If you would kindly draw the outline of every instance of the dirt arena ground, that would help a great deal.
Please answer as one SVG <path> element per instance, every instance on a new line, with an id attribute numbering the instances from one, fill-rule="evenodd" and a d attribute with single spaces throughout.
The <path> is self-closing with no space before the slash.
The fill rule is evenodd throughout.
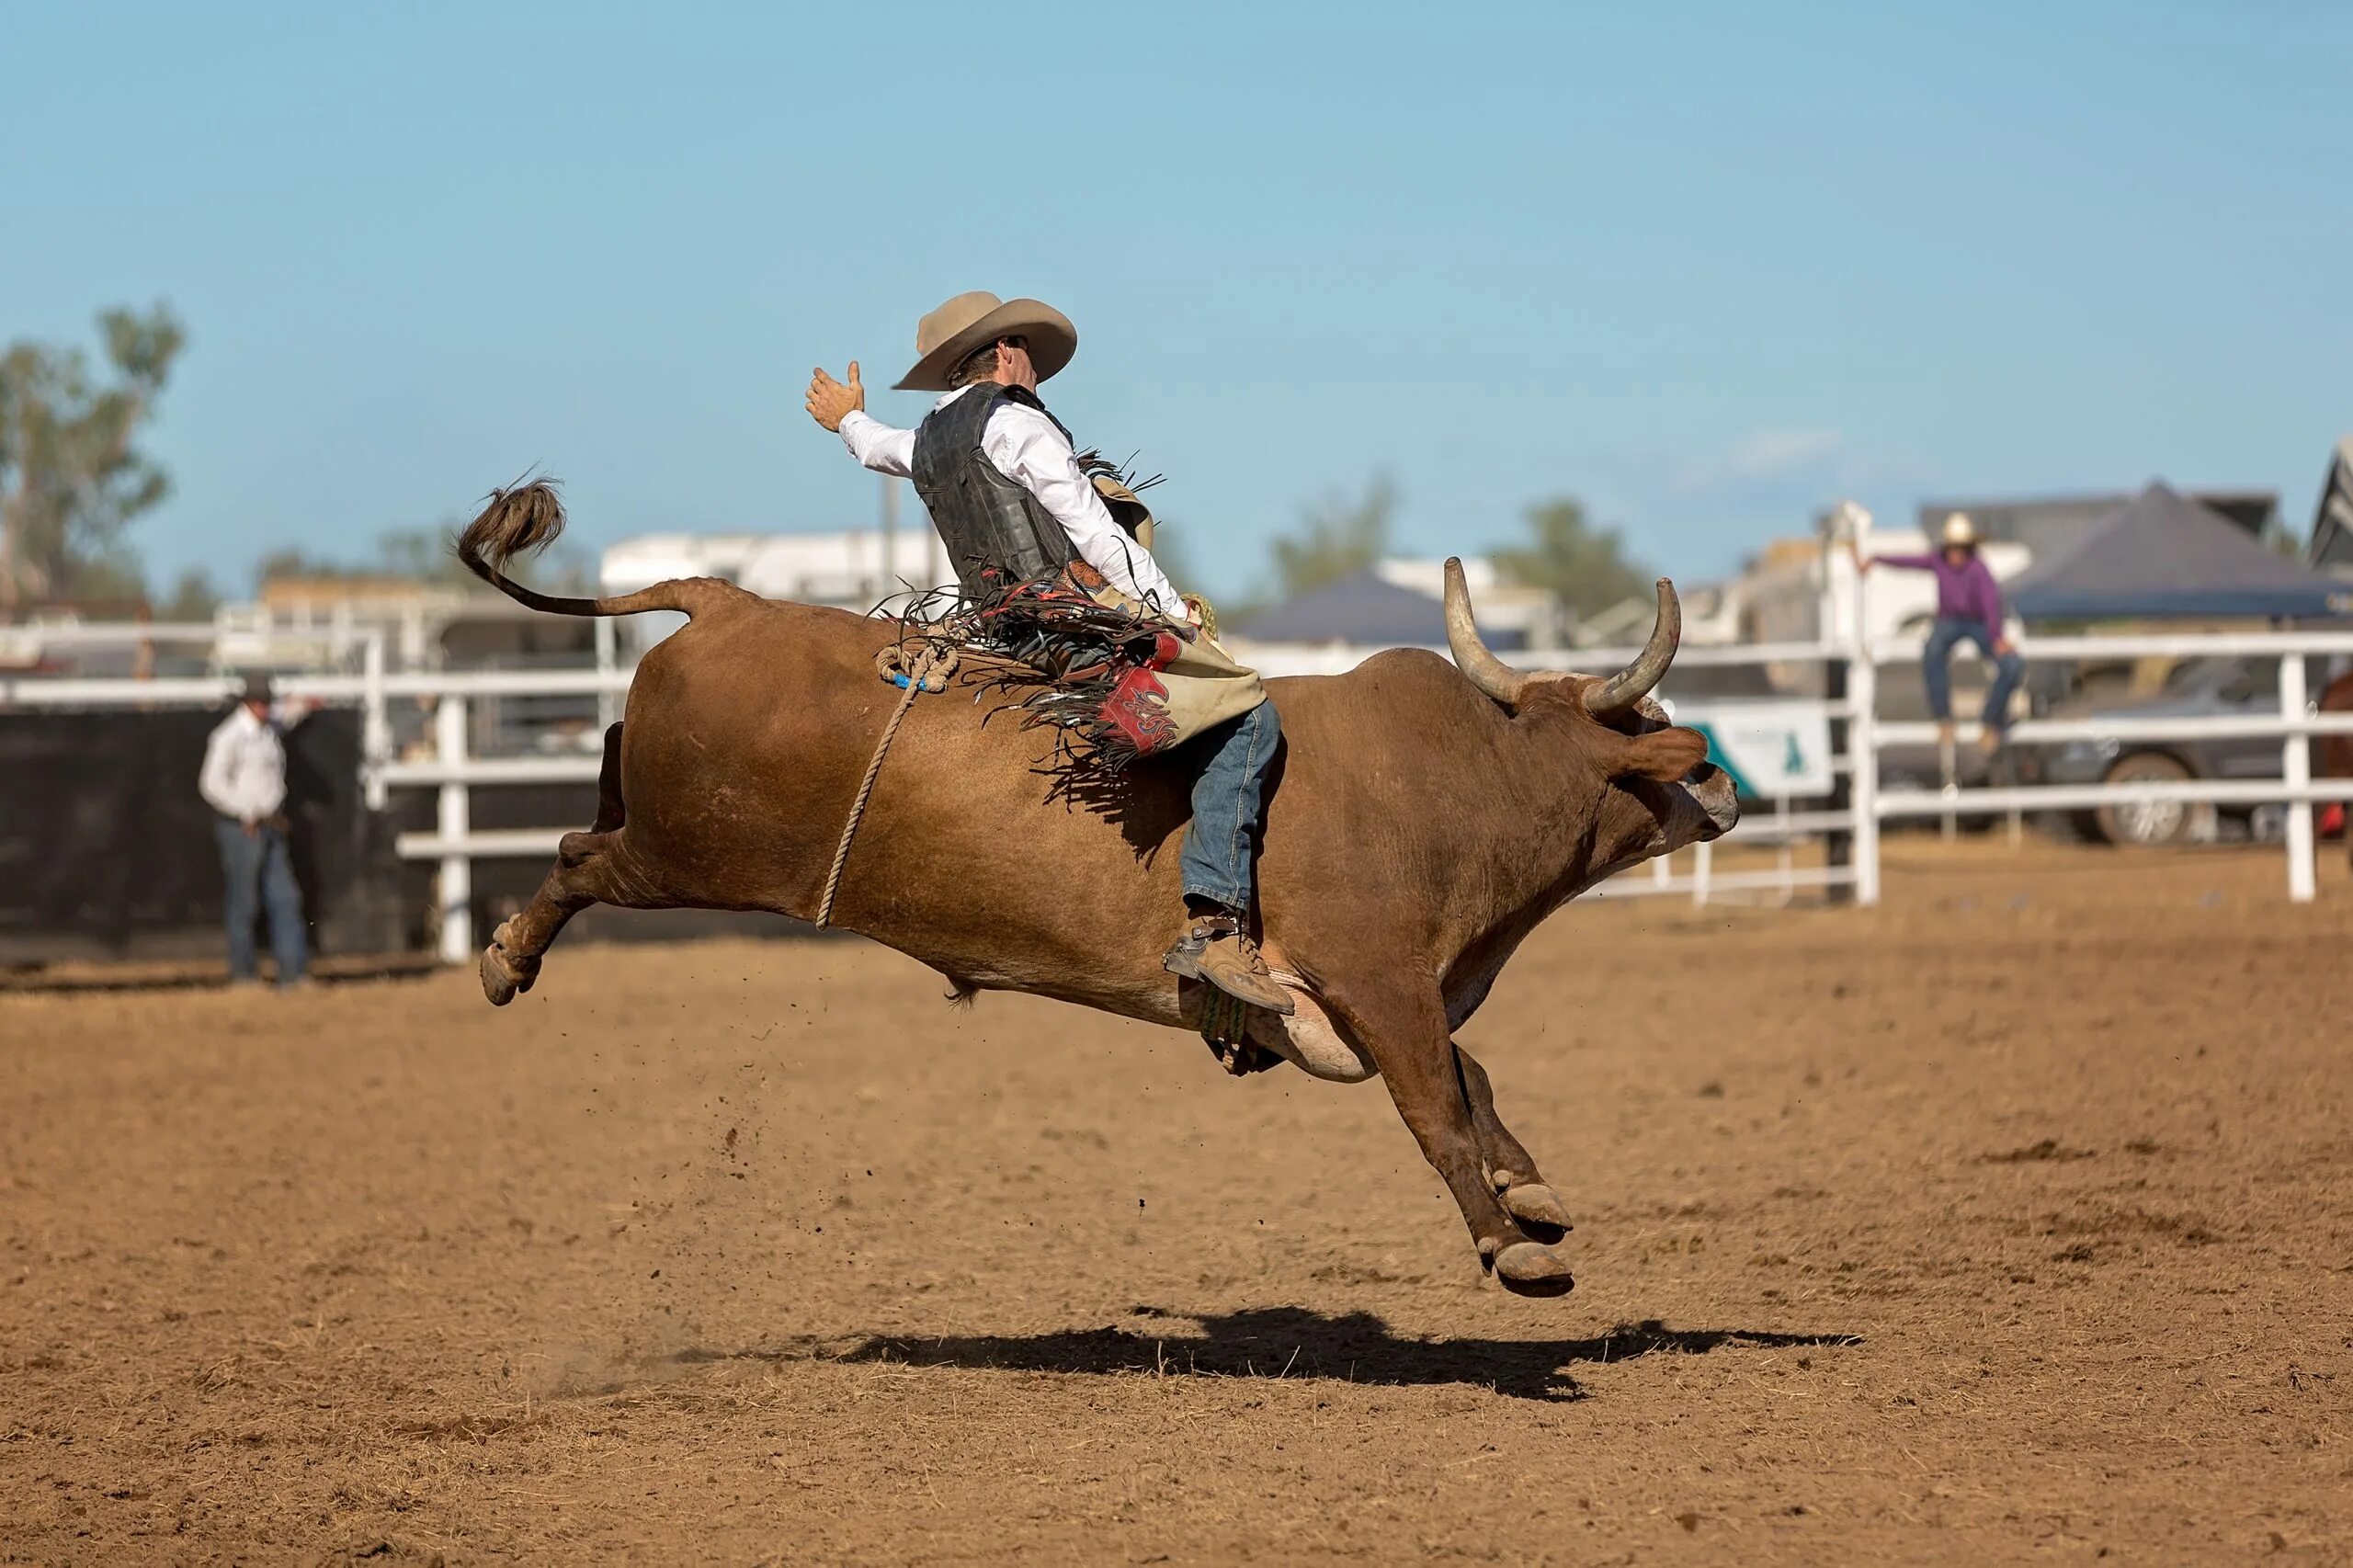
<path id="1" fill-rule="evenodd" d="M 1627 901 L 1569 911 L 1539 934 L 1465 1036 L 1491 1067 L 1502 1108 L 1577 1213 L 1580 1289 L 1530 1302 L 1483 1282 L 1458 1216 L 1377 1085 L 1323 1086 L 1290 1070 L 1232 1082 L 1193 1040 L 1016 997 L 951 1012 L 929 972 L 860 942 L 557 948 L 539 992 L 497 1015 L 460 973 L 274 994 L 171 992 L 0 996 L 0 1561 L 841 1562 L 2353 1562 L 2353 886 L 2332 857 L 2319 905 L 2289 907 L 2277 852 L 2162 857 L 1907 843 L 1893 852 L 1885 910 L 1788 912 Z"/>

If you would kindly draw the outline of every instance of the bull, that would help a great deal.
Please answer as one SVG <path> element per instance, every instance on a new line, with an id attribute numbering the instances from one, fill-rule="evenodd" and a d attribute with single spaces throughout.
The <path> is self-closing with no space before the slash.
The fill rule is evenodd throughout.
<path id="1" fill-rule="evenodd" d="M 2322 737 L 2317 744 L 2314 774 L 2323 778 L 2353 778 L 2353 735 L 2337 734 Z M 2320 713 L 2353 713 L 2353 672 L 2347 672 L 2326 686 L 2315 706 Z M 2349 863 L 2353 865 L 2353 809 L 2340 803 L 2333 812 L 2342 825 Z"/>
<path id="2" fill-rule="evenodd" d="M 1444 600 L 1453 665 L 1424 650 L 1384 651 L 1344 675 L 1270 680 L 1288 739 L 1272 780 L 1258 863 L 1264 951 L 1296 1003 L 1290 1017 L 1253 1009 L 1249 1042 L 1326 1081 L 1378 1078 L 1459 1207 L 1483 1265 L 1510 1291 L 1554 1296 L 1572 1288 L 1563 1201 L 1497 1114 L 1488 1074 L 1454 1040 L 1528 934 L 1569 899 L 1621 869 L 1726 832 L 1737 817 L 1733 786 L 1694 730 L 1672 726 L 1649 693 L 1669 668 L 1680 631 L 1677 598 L 1661 578 L 1654 631 L 1631 665 L 1609 677 L 1508 668 L 1480 640 L 1459 562 L 1448 562 Z M 479 964 L 486 995 L 499 1005 L 535 983 L 547 949 L 570 916 L 591 904 L 767 911 L 807 920 L 816 914 L 847 818 L 900 692 L 877 678 L 877 655 L 900 639 L 893 621 L 763 598 L 718 579 L 675 580 L 617 597 L 551 597 L 509 579 L 511 558 L 551 542 L 564 522 L 554 489 L 539 481 L 496 493 L 457 541 L 465 566 L 529 608 L 583 617 L 676 610 L 689 619 L 636 666 L 622 720 L 607 732 L 595 824 L 562 838 L 556 863 L 530 903 L 497 928 Z M 1190 814 L 1187 775 L 1158 760 L 1133 765 L 1115 800 L 1051 801 L 1044 780 L 1052 733 L 989 718 L 986 690 L 914 702 L 876 778 L 839 882 L 832 919 L 938 970 L 958 999 L 991 989 L 1029 993 L 1167 1027 L 1199 1027 L 1202 989 L 1162 969 L 1168 912 L 1179 905 L 1177 843 Z"/>

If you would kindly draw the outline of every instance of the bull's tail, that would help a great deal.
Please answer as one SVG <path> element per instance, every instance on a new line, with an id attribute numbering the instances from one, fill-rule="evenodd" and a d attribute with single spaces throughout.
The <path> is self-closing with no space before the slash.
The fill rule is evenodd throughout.
<path id="1" fill-rule="evenodd" d="M 554 480 L 536 477 L 493 492 L 481 512 L 456 538 L 454 549 L 466 569 L 525 607 L 540 611 L 575 616 L 617 616 L 652 610 L 673 610 L 692 614 L 710 604 L 715 596 L 741 594 L 733 585 L 709 578 L 665 581 L 631 594 L 596 597 L 546 596 L 507 578 L 503 569 L 515 555 L 542 550 L 561 534 L 565 519 Z"/>

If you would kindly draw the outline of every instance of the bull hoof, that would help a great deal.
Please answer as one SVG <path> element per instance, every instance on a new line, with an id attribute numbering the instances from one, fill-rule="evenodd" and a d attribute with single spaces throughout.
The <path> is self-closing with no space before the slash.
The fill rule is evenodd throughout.
<path id="1" fill-rule="evenodd" d="M 510 1003 L 518 993 L 518 983 L 507 975 L 499 961 L 497 949 L 494 944 L 484 949 L 480 960 L 480 978 L 485 996 L 493 1006 L 503 1006 Z"/>
<path id="2" fill-rule="evenodd" d="M 508 925 L 503 922 L 493 933 L 490 944 L 484 949 L 480 961 L 480 975 L 486 997 L 494 1006 L 506 1006 L 517 994 L 529 990 L 538 973 L 539 960 L 537 957 L 517 961 L 508 960 L 504 946 L 508 931 Z"/>
<path id="3" fill-rule="evenodd" d="M 1541 1243 L 1558 1243 L 1574 1227 L 1558 1194 L 1547 1185 L 1530 1183 L 1509 1187 L 1499 1196 L 1503 1206 L 1528 1235 Z"/>
<path id="4" fill-rule="evenodd" d="M 1533 1242 L 1518 1242 L 1506 1247 L 1495 1257 L 1494 1271 L 1502 1287 L 1517 1294 L 1534 1297 L 1553 1297 L 1569 1293 L 1574 1284 L 1566 1258 L 1557 1248 Z"/>

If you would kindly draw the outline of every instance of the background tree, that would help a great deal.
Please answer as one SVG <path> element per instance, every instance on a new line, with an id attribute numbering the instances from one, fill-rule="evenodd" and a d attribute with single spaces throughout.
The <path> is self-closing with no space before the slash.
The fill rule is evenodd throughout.
<path id="1" fill-rule="evenodd" d="M 264 555 L 256 567 L 256 588 L 274 579 L 330 577 L 402 580 L 472 589 L 480 585 L 456 557 L 451 543 L 462 522 L 452 520 L 437 527 L 396 527 L 380 531 L 367 558 L 342 559 L 289 547 Z M 533 585 L 551 592 L 582 592 L 594 579 L 593 562 L 568 540 L 562 540 L 532 562 Z"/>
<path id="2" fill-rule="evenodd" d="M 1310 506 L 1303 515 L 1302 530 L 1290 537 L 1276 539 L 1272 547 L 1283 594 L 1289 597 L 1376 564 L 1387 551 L 1397 499 L 1396 488 L 1387 475 L 1376 475 L 1358 498 L 1334 494 Z"/>
<path id="3" fill-rule="evenodd" d="M 1594 616 L 1630 597 L 1649 596 L 1654 574 L 1643 564 L 1628 557 L 1619 531 L 1589 525 L 1580 501 L 1561 496 L 1533 505 L 1523 516 L 1530 536 L 1528 545 L 1495 551 L 1493 560 L 1499 574 L 1512 582 L 1550 591 L 1579 619 Z"/>
<path id="4" fill-rule="evenodd" d="M 140 572 L 124 535 L 130 523 L 168 494 L 168 477 L 135 447 L 185 340 L 184 330 L 167 305 L 160 303 L 145 313 L 119 307 L 97 317 L 106 361 L 104 375 L 95 371 L 85 350 L 18 340 L 0 355 L 0 611 L 13 611 L 31 598 L 135 595 L 140 591 Z"/>
<path id="5" fill-rule="evenodd" d="M 1194 566 L 1186 534 L 1167 517 L 1156 516 L 1151 553 L 1156 562 L 1180 593 L 1199 593 L 1204 591 L 1193 571 Z"/>
<path id="6" fill-rule="evenodd" d="M 2258 537 L 2260 541 L 2275 553 L 2293 562 L 2302 562 L 2309 544 L 2309 538 L 2301 528 L 2283 518 L 2275 511 L 2267 522 Z"/>
<path id="7" fill-rule="evenodd" d="M 188 568 L 181 573 L 170 592 L 154 608 L 157 619 L 173 621 L 202 621 L 211 619 L 220 602 L 220 597 L 209 574 L 201 568 Z"/>
<path id="8" fill-rule="evenodd" d="M 322 556 L 313 555 L 297 547 L 272 551 L 263 555 L 255 565 L 255 587 L 258 589 L 274 580 L 335 577 L 365 574 L 362 569 Z"/>
<path id="9" fill-rule="evenodd" d="M 388 528 L 378 535 L 374 545 L 377 569 L 391 574 L 460 585 L 472 585 L 477 582 L 458 559 L 450 542 L 463 522 L 456 519 L 439 527 L 414 527 Z M 540 569 L 546 573 L 561 573 L 563 569 L 561 540 L 553 551 L 540 558 L 548 563 Z"/>

